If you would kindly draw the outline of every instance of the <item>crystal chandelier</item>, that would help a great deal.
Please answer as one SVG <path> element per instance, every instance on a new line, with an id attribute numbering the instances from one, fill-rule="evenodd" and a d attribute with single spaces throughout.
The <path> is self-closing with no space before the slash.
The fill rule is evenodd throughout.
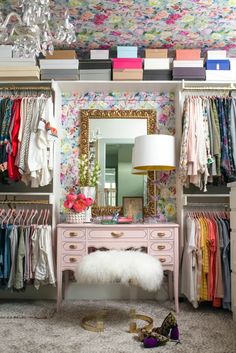
<path id="1" fill-rule="evenodd" d="M 13 43 L 13 52 L 15 57 L 30 57 L 37 56 L 41 53 L 45 56 L 48 51 L 51 55 L 54 49 L 54 43 L 65 43 L 69 45 L 76 40 L 74 25 L 70 23 L 68 10 L 65 11 L 63 19 L 52 21 L 50 9 L 50 0 L 19 0 L 19 6 L 23 14 L 19 15 L 18 13 L 14 12 L 9 13 L 4 20 L 2 13 L 0 11 L 0 44 L 5 44 L 9 42 Z M 54 25 L 53 30 L 50 29 L 50 20 Z"/>

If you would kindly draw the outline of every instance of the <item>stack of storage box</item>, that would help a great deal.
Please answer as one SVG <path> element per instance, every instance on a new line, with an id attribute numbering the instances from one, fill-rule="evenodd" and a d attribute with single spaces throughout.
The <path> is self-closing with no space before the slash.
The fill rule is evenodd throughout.
<path id="1" fill-rule="evenodd" d="M 233 75 L 233 62 L 232 65 L 232 71 L 231 68 L 230 61 L 227 57 L 227 52 L 224 50 L 208 50 L 207 52 L 206 69 L 206 80 L 209 81 L 227 81 L 234 80 L 235 78 L 235 72 Z"/>
<path id="2" fill-rule="evenodd" d="M 12 46 L 8 45 L 2 45 L 0 48 L 0 80 L 5 81 L 10 81 L 15 80 L 13 81 L 40 80 L 40 71 L 36 64 L 35 58 L 12 58 Z"/>
<path id="3" fill-rule="evenodd" d="M 80 59 L 80 65 L 79 63 L 80 71 L 80 80 L 84 80 L 105 81 L 110 81 L 111 79 L 111 68 L 112 66 L 111 61 L 109 58 L 109 50 L 90 50 L 90 59 Z"/>
<path id="4" fill-rule="evenodd" d="M 113 80 L 142 80 L 143 78 L 142 58 L 138 58 L 137 55 L 137 47 L 131 46 L 123 46 L 125 47 L 119 46 L 121 47 L 117 47 L 117 58 L 112 59 L 113 65 Z"/>
<path id="5" fill-rule="evenodd" d="M 176 60 L 173 61 L 173 79 L 176 80 L 184 79 L 187 80 L 205 80 L 205 75 L 204 60 L 201 56 L 201 50 L 199 49 L 180 49 L 176 50 Z"/>
<path id="6" fill-rule="evenodd" d="M 76 52 L 73 50 L 54 50 L 53 55 L 47 55 L 45 59 L 39 59 L 40 64 L 41 74 L 41 80 L 49 80 L 53 79 L 58 80 L 79 80 L 79 73 L 78 69 L 79 63 L 78 59 L 76 57 Z"/>
<path id="7" fill-rule="evenodd" d="M 168 57 L 168 50 L 166 49 L 146 49 L 145 52 L 144 67 L 143 76 L 143 80 L 171 80 L 172 78 L 172 72 L 171 68 L 172 64 L 172 59 Z"/>

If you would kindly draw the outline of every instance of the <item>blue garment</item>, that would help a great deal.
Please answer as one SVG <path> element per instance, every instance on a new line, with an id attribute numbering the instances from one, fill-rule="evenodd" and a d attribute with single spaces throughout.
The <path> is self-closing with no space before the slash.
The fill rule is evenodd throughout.
<path id="1" fill-rule="evenodd" d="M 222 259 L 222 272 L 224 288 L 224 296 L 222 305 L 224 309 L 232 310 L 231 309 L 231 282 L 230 261 L 230 256 L 229 258 L 230 250 L 230 244 L 229 231 L 228 227 L 226 223 L 223 219 L 219 219 L 220 224 L 221 223 L 222 230 L 223 244 Z"/>
<path id="2" fill-rule="evenodd" d="M 226 116 L 224 106 L 223 99 L 219 98 L 216 99 L 217 103 L 217 108 L 219 121 L 220 127 L 221 150 L 221 172 L 225 178 L 232 174 L 231 173 L 231 165 L 229 156 L 228 139 L 227 131 Z"/>

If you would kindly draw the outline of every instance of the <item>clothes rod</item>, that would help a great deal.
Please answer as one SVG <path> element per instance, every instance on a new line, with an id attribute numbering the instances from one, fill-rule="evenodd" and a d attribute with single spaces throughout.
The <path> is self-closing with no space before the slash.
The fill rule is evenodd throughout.
<path id="1" fill-rule="evenodd" d="M 2 200 L 1 199 L 0 204 L 29 204 L 50 205 L 48 200 L 35 200 L 31 201 L 23 200 Z"/>
<path id="2" fill-rule="evenodd" d="M 229 204 L 227 203 L 189 203 L 186 205 L 184 205 L 185 208 L 190 207 L 229 207 Z"/>
<path id="3" fill-rule="evenodd" d="M 225 90 L 229 91 L 236 90 L 236 88 L 234 87 L 183 87 L 183 90 L 186 91 L 191 90 L 195 90 L 200 91 L 205 90 L 220 91 Z"/>
<path id="4" fill-rule="evenodd" d="M 35 90 L 39 90 L 52 91 L 52 87 L 44 86 L 37 86 L 39 87 L 33 86 L 32 87 L 26 86 L 27 87 L 19 86 L 6 86 L 4 87 L 0 87 L 1 92 L 2 91 L 7 90 L 16 90 L 20 91 L 20 90 L 24 91 Z"/>

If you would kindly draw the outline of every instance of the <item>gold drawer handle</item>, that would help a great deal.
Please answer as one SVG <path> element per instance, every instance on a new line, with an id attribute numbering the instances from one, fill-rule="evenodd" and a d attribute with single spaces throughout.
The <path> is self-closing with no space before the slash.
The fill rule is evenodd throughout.
<path id="1" fill-rule="evenodd" d="M 111 232 L 111 234 L 112 236 L 117 238 L 123 236 L 124 234 L 124 232 L 116 233 L 118 232 Z"/>
<path id="2" fill-rule="evenodd" d="M 160 260 L 159 258 L 160 262 L 164 263 L 165 261 L 166 263 L 166 259 L 164 258 L 160 258 Z"/>
<path id="3" fill-rule="evenodd" d="M 72 244 L 68 246 L 70 247 L 68 248 L 72 249 L 76 249 L 78 247 L 76 245 Z"/>
<path id="4" fill-rule="evenodd" d="M 71 232 L 68 234 L 72 237 L 78 236 L 78 233 L 74 232 Z"/>
<path id="5" fill-rule="evenodd" d="M 166 247 L 163 245 L 158 245 L 157 248 L 159 250 L 164 250 Z"/>
<path id="6" fill-rule="evenodd" d="M 165 235 L 165 233 L 161 232 L 156 234 L 160 237 L 166 236 Z"/>
<path id="7" fill-rule="evenodd" d="M 75 258 L 69 258 L 69 261 L 72 263 L 76 262 L 78 260 Z"/>

